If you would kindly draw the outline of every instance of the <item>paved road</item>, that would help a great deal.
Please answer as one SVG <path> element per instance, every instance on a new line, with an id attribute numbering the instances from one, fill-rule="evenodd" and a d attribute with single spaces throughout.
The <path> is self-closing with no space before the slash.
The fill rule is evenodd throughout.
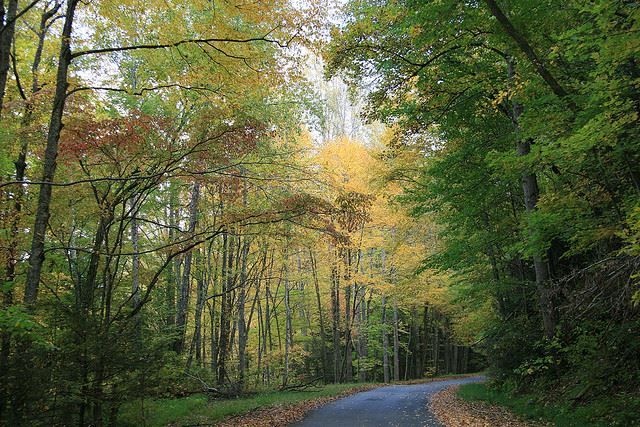
<path id="1" fill-rule="evenodd" d="M 376 427 L 380 426 L 417 427 L 443 427 L 428 409 L 428 401 L 433 394 L 451 385 L 482 381 L 484 377 L 472 377 L 462 379 L 438 381 L 412 385 L 395 385 L 382 387 L 368 391 L 355 394 L 330 403 L 312 411 L 300 422 L 293 425 L 295 427 L 351 427 L 359 426 Z"/>

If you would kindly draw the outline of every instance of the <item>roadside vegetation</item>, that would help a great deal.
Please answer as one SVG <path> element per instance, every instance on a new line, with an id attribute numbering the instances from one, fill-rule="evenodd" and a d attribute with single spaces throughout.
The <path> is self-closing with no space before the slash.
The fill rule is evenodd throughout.
<path id="1" fill-rule="evenodd" d="M 201 423 L 213 424 L 218 423 L 230 417 L 246 414 L 257 409 L 267 409 L 276 405 L 280 406 L 279 412 L 293 412 L 293 416 L 312 408 L 318 402 L 325 402 L 329 398 L 344 396 L 348 394 L 376 386 L 372 384 L 345 383 L 343 384 L 330 384 L 298 391 L 269 391 L 257 392 L 247 396 L 234 399 L 211 400 L 206 394 L 202 393 L 180 398 L 148 399 L 127 403 L 121 407 L 118 418 L 120 427 L 132 427 L 139 426 L 156 427 L 190 425 Z M 271 420 L 263 419 L 264 424 Z"/>
<path id="2" fill-rule="evenodd" d="M 602 397 L 581 403 L 567 399 L 558 393 L 540 392 L 536 393 L 532 392 L 519 393 L 504 386 L 493 385 L 484 383 L 475 383 L 460 386 L 457 392 L 458 396 L 467 401 L 481 401 L 504 407 L 526 420 L 547 423 L 560 427 L 586 427 L 591 426 L 614 427 L 623 427 L 640 425 L 637 417 L 640 410 L 640 396 L 623 393 L 618 395 Z"/>

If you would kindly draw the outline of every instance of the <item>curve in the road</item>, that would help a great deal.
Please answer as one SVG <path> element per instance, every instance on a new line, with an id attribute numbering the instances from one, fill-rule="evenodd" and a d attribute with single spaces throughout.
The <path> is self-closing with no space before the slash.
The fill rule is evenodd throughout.
<path id="1" fill-rule="evenodd" d="M 330 403 L 312 411 L 301 421 L 292 426 L 297 427 L 349 427 L 354 426 L 379 427 L 386 426 L 409 427 L 443 427 L 436 419 L 429 409 L 429 400 L 433 394 L 449 386 L 473 382 L 483 381 L 484 377 L 467 377 L 469 378 L 436 381 L 410 385 L 396 385 L 381 387 L 369 391 L 358 393 Z"/>

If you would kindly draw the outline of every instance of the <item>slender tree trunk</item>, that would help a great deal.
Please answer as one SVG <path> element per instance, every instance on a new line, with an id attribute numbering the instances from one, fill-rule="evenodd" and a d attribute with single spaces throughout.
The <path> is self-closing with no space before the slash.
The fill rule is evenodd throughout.
<path id="1" fill-rule="evenodd" d="M 133 256 L 132 259 L 132 290 L 131 288 L 132 296 L 132 308 L 136 307 L 140 304 L 141 298 L 140 279 L 140 275 L 139 271 L 140 267 L 139 242 L 139 232 L 137 218 L 137 208 L 135 198 L 131 202 L 131 210 L 132 218 L 130 223 L 131 239 Z M 135 324 L 136 334 L 139 336 L 141 332 L 140 313 L 139 311 L 135 317 Z"/>
<path id="2" fill-rule="evenodd" d="M 176 285 L 179 280 L 179 271 L 178 260 L 174 259 L 167 270 L 167 285 L 165 297 L 166 303 L 166 324 L 170 327 L 174 327 L 176 323 L 176 308 L 175 304 L 176 300 Z M 169 194 L 168 213 L 168 220 L 169 224 L 168 235 L 169 242 L 173 244 L 176 239 L 175 234 L 175 230 L 177 226 L 177 196 L 174 184 L 170 182 L 168 190 Z"/>
<path id="3" fill-rule="evenodd" d="M 383 362 L 383 375 L 385 384 L 390 382 L 390 376 L 389 353 L 389 347 L 387 327 L 386 310 L 386 298 L 383 294 L 382 299 L 382 340 Z"/>
<path id="4" fill-rule="evenodd" d="M 196 300 L 196 304 L 194 316 L 194 335 L 188 357 L 187 368 L 190 368 L 192 362 L 193 354 L 195 353 L 196 364 L 200 366 L 202 347 L 202 317 L 205 300 L 207 292 L 208 283 L 205 277 L 204 270 L 202 267 L 202 256 L 198 251 L 197 262 L 198 268 L 197 277 Z"/>
<path id="5" fill-rule="evenodd" d="M 337 257 L 334 257 L 331 273 L 331 285 L 332 307 L 332 319 L 333 341 L 333 361 L 334 383 L 340 382 L 340 331 L 339 333 L 340 323 L 339 318 L 340 318 L 339 275 L 337 261 Z"/>
<path id="6" fill-rule="evenodd" d="M 186 336 L 186 331 L 189 301 L 191 290 L 191 267 L 193 254 L 193 250 L 186 253 L 184 260 L 184 265 L 182 275 L 182 281 L 180 293 L 178 301 L 177 310 L 176 324 L 179 334 L 175 349 L 178 354 L 184 351 Z M 195 232 L 198 216 L 198 204 L 200 192 L 200 183 L 196 181 L 193 185 L 189 209 L 189 221 L 188 232 L 190 236 Z"/>
<path id="7" fill-rule="evenodd" d="M 399 381 L 400 377 L 400 367 L 399 344 L 398 317 L 398 311 L 397 302 L 394 298 L 393 313 L 393 342 L 394 364 L 394 381 Z"/>
<path id="8" fill-rule="evenodd" d="M 10 54 L 15 32 L 15 21 L 17 13 L 18 4 L 18 0 L 9 0 L 5 11 L 4 0 L 0 4 L 0 122 L 2 118 L 3 103 L 6 90 L 6 85 L 9 73 L 10 65 Z"/>
<path id="9" fill-rule="evenodd" d="M 327 356 L 326 335 L 326 331 L 324 321 L 324 316 L 322 308 L 317 268 L 316 260 L 312 250 L 309 248 L 309 255 L 310 259 L 315 290 L 316 301 L 319 318 L 320 332 L 321 355 L 323 371 L 323 377 L 326 383 L 327 377 Z"/>
<path id="10" fill-rule="evenodd" d="M 217 352 L 218 354 L 217 341 L 216 318 L 215 313 L 215 304 L 214 306 L 215 298 L 212 303 L 208 303 L 209 312 L 210 330 L 210 368 L 213 373 L 217 373 Z"/>
<path id="11" fill-rule="evenodd" d="M 422 352 L 420 364 L 420 374 L 421 378 L 425 373 L 427 368 L 428 355 L 429 347 L 429 326 L 428 305 L 425 304 L 423 313 L 422 332 Z"/>
<path id="12" fill-rule="evenodd" d="M 555 335 L 556 317 L 555 308 L 550 294 L 549 283 L 549 265 L 542 255 L 538 253 L 533 256 L 537 292 L 542 314 L 544 333 L 547 338 L 551 338 Z M 533 213 L 537 208 L 537 204 L 539 196 L 539 190 L 536 173 L 524 173 L 522 177 L 522 185 L 524 196 L 524 202 L 527 213 Z M 511 116 L 517 133 L 519 130 L 519 119 L 523 111 L 523 106 L 517 102 L 512 100 L 512 109 Z M 531 148 L 531 141 L 527 139 L 518 141 L 517 150 L 517 155 L 521 157 L 527 156 L 530 152 Z M 515 73 L 513 59 L 509 56 L 507 60 L 508 70 L 508 76 L 511 81 L 515 77 Z"/>
<path id="13" fill-rule="evenodd" d="M 289 276 L 289 266 L 288 245 L 288 241 L 285 246 L 283 272 L 284 278 L 283 277 L 285 292 L 284 298 L 285 308 L 285 350 L 284 357 L 283 386 L 287 386 L 289 373 L 289 355 L 292 344 L 292 317 L 290 301 Z"/>
<path id="14" fill-rule="evenodd" d="M 367 327 L 368 323 L 365 296 L 366 289 L 360 297 L 359 308 L 359 317 L 358 356 L 359 360 L 368 360 L 368 332 Z M 359 382 L 367 382 L 367 370 L 359 367 Z"/>
<path id="15" fill-rule="evenodd" d="M 349 383 L 353 381 L 352 356 L 352 349 L 353 345 L 351 337 L 352 319 L 353 314 L 351 309 L 352 289 L 351 280 L 352 258 L 351 250 L 349 247 L 346 251 L 346 269 L 344 278 L 346 282 L 345 290 L 345 329 L 344 333 L 345 335 L 344 339 L 345 343 L 344 352 L 344 365 L 345 363 L 344 372 L 344 380 Z"/>
<path id="16" fill-rule="evenodd" d="M 24 303 L 28 305 L 34 304 L 37 300 L 37 296 L 44 257 L 44 249 L 46 230 L 49 218 L 52 193 L 52 187 L 50 183 L 54 180 L 60 133 L 63 126 L 62 120 L 67 96 L 69 66 L 72 60 L 71 51 L 72 28 L 76 8 L 79 0 L 68 0 L 61 40 L 61 44 L 56 79 L 56 86 L 49 125 L 43 165 L 43 171 L 33 229 L 33 235 L 29 260 L 29 267 L 25 287 Z"/>
<path id="17" fill-rule="evenodd" d="M 437 324 L 436 313 L 432 309 L 432 315 L 433 323 L 432 321 L 433 331 L 433 352 L 434 374 L 436 375 L 440 373 L 440 342 L 439 329 Z"/>
<path id="18" fill-rule="evenodd" d="M 220 322 L 219 357 L 218 358 L 218 380 L 219 384 L 223 384 L 227 380 L 226 363 L 230 347 L 231 331 L 231 290 L 233 286 L 234 273 L 233 275 L 234 262 L 233 261 L 235 249 L 235 236 L 229 235 L 225 232 L 224 239 L 226 248 L 223 258 L 223 264 L 226 260 L 226 268 L 223 277 L 222 302 Z"/>
<path id="19" fill-rule="evenodd" d="M 20 248 L 18 240 L 25 193 L 24 185 L 18 184 L 13 194 L 13 212 L 10 219 L 10 234 L 6 244 L 7 248 L 6 262 L 3 282 L 11 285 L 2 292 L 2 306 L 5 310 L 14 304 L 14 295 L 13 286 L 16 274 L 16 267 L 19 260 Z M 25 100 L 24 114 L 21 125 L 23 129 L 31 125 L 33 118 L 33 97 L 40 89 L 38 78 L 45 38 L 49 27 L 49 20 L 55 15 L 61 4 L 57 4 L 42 13 L 37 33 L 38 41 L 31 68 L 32 78 L 31 98 Z M 7 11 L 4 10 L 4 1 L 0 5 L 0 22 L 13 22 L 9 25 L 1 26 L 3 33 L 0 37 L 0 45 L 5 45 L 4 37 L 13 39 L 14 33 L 13 21 L 16 15 L 17 1 L 11 0 Z M 27 164 L 28 138 L 22 138 L 19 154 L 14 162 L 15 168 L 15 181 L 21 183 L 25 181 Z M 9 357 L 11 345 L 11 337 L 9 333 L 2 333 L 0 347 L 0 382 L 6 383 L 5 376 L 9 368 Z M 4 84 L 0 82 L 0 124 L 2 120 L 2 113 L 3 99 L 6 87 L 6 74 L 0 77 L 0 81 L 4 79 Z M 0 418 L 2 418 L 7 399 L 7 387 L 3 387 L 0 393 Z M 0 47 L 0 57 L 3 64 L 0 68 L 4 70 L 5 53 L 9 53 L 11 42 L 6 49 Z M 7 56 L 7 71 L 9 58 Z"/>
<path id="20" fill-rule="evenodd" d="M 519 32 L 516 29 L 508 18 L 500 8 L 495 0 L 485 0 L 492 14 L 498 21 L 505 31 L 516 43 L 532 64 L 538 73 L 544 80 L 558 98 L 564 98 L 569 95 L 566 91 L 546 67 L 543 61 L 537 55 L 532 47 L 523 35 Z M 569 105 L 575 110 L 575 104 Z"/>
<path id="21" fill-rule="evenodd" d="M 246 347 L 248 336 L 247 326 L 245 322 L 245 309 L 246 297 L 247 275 L 247 260 L 250 248 L 250 241 L 248 237 L 244 236 L 242 245 L 241 258 L 240 277 L 238 301 L 238 351 L 239 373 L 239 378 L 240 386 L 243 387 L 245 379 L 245 371 L 247 367 L 246 356 Z"/>
<path id="22" fill-rule="evenodd" d="M 98 402 L 100 385 L 97 381 L 92 383 L 88 381 L 90 365 L 88 350 L 88 325 L 90 314 L 94 304 L 94 292 L 95 292 L 102 247 L 108 234 L 108 230 L 113 217 L 113 208 L 109 206 L 103 208 L 103 214 L 97 226 L 86 275 L 84 281 L 78 282 L 76 288 L 76 302 L 79 333 L 76 338 L 76 343 L 80 349 L 79 355 L 80 375 L 82 380 L 80 390 L 82 398 L 79 403 L 78 410 L 80 425 L 84 426 L 86 413 L 90 405 L 89 396 L 93 396 Z"/>

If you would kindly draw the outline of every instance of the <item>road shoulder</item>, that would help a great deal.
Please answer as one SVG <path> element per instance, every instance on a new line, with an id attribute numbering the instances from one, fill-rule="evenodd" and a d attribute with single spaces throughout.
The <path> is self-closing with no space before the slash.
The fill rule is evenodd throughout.
<path id="1" fill-rule="evenodd" d="M 433 395 L 430 401 L 430 409 L 436 416 L 439 422 L 448 427 L 539 427 L 543 425 L 536 424 L 525 421 L 519 418 L 505 408 L 478 401 L 468 402 L 457 396 L 456 392 L 459 386 L 451 386 Z"/>

